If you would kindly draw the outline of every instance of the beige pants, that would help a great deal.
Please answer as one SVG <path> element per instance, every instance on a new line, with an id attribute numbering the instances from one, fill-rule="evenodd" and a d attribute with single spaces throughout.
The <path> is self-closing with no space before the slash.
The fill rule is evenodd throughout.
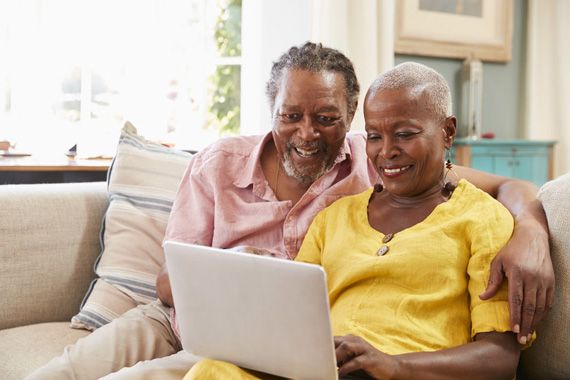
<path id="1" fill-rule="evenodd" d="M 74 345 L 67 346 L 61 356 L 53 359 L 26 378 L 30 380 L 65 380 L 87 380 L 103 378 L 108 380 L 147 379 L 182 379 L 191 366 L 199 359 L 181 350 L 181 345 L 171 328 L 168 309 L 158 301 L 133 309 L 87 336 L 78 340 Z"/>

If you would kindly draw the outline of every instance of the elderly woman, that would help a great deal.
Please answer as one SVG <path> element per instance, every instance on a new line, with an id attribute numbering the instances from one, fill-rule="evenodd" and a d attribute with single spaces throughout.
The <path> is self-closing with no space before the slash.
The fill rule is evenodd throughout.
<path id="1" fill-rule="evenodd" d="M 479 299 L 489 278 L 488 267 L 494 256 L 508 242 L 513 230 L 513 218 L 501 204 L 465 180 L 456 181 L 449 162 L 445 164 L 445 156 L 451 147 L 456 129 L 456 119 L 451 115 L 450 89 L 441 75 L 422 65 L 407 62 L 380 76 L 369 89 L 364 105 L 367 139 L 367 154 L 377 171 L 382 184 L 357 195 L 342 198 L 319 213 L 310 228 L 296 260 L 322 265 L 327 273 L 333 331 L 340 376 L 350 374 L 381 379 L 512 379 L 515 373 L 520 349 L 515 336 L 510 330 L 506 283 L 495 297 L 486 301 Z M 195 365 L 187 378 L 256 378 L 251 374 L 227 363 L 206 360 Z"/>

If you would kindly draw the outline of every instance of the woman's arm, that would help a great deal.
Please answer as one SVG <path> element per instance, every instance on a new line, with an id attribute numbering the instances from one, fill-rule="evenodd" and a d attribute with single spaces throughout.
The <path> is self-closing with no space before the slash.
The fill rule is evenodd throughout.
<path id="1" fill-rule="evenodd" d="M 509 279 L 509 302 L 511 329 L 518 334 L 518 339 L 521 344 L 525 344 L 536 327 L 550 309 L 554 301 L 554 273 L 550 256 L 549 250 L 547 221 L 541 204 L 536 198 L 536 187 L 528 182 L 494 175 L 469 168 L 456 166 L 455 170 L 458 176 L 466 179 L 494 197 L 504 205 L 515 218 L 515 229 L 509 242 L 497 255 L 491 265 L 489 281 L 486 291 L 479 296 L 483 299 L 488 299 L 494 296 L 499 288 L 505 276 Z"/>
<path id="2" fill-rule="evenodd" d="M 377 350 L 360 337 L 353 336 L 335 337 L 336 354 L 339 371 L 341 376 L 357 371 L 362 371 L 376 379 L 389 380 L 406 379 L 429 380 L 458 380 L 463 379 L 476 380 L 513 379 L 515 375 L 520 353 L 520 348 L 517 343 L 514 334 L 490 332 L 477 334 L 474 341 L 458 347 L 439 351 L 411 353 L 399 355 L 388 355 Z"/>

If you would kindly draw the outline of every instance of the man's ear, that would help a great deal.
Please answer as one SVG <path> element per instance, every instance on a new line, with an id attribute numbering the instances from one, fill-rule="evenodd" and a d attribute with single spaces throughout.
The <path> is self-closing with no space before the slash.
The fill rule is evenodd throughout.
<path id="1" fill-rule="evenodd" d="M 347 132 L 350 130 L 352 122 L 356 113 L 358 104 L 358 100 L 355 100 L 352 107 L 353 111 L 348 114 Z"/>
<path id="2" fill-rule="evenodd" d="M 452 148 L 451 147 L 456 134 L 456 117 L 454 116 L 450 116 L 445 119 L 443 127 L 444 138 L 444 142 L 446 149 Z"/>

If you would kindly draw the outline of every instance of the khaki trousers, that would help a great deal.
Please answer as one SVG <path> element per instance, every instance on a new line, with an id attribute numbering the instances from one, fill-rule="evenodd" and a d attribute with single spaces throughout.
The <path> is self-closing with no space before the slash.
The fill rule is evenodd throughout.
<path id="1" fill-rule="evenodd" d="M 27 377 L 28 380 L 87 380 L 103 378 L 107 380 L 148 379 L 182 379 L 186 373 L 199 358 L 182 351 L 180 342 L 172 331 L 169 318 L 169 309 L 162 305 L 159 300 L 147 305 L 143 305 L 133 309 L 87 336 L 78 340 L 75 344 L 66 347 L 62 355 L 53 359 Z"/>

